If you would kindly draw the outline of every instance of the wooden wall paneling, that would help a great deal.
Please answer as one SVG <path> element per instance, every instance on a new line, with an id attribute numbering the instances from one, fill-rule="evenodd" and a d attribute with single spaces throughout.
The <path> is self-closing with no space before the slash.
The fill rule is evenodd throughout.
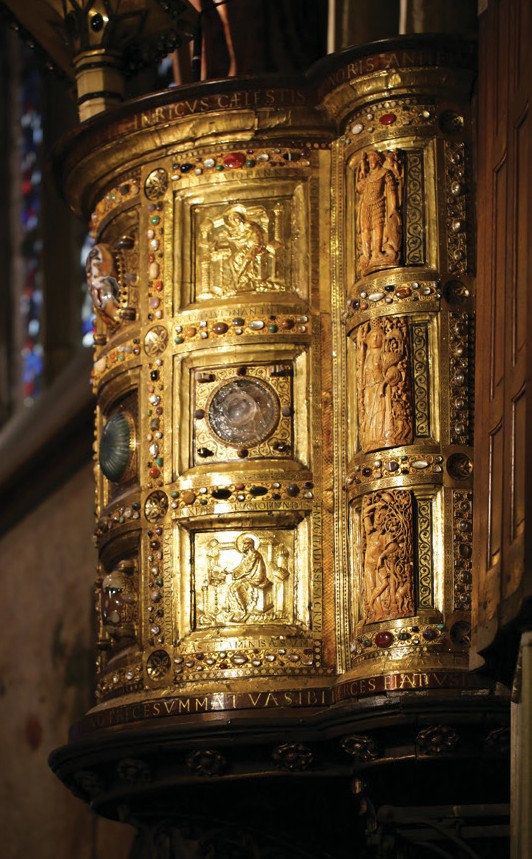
<path id="1" fill-rule="evenodd" d="M 527 444 L 527 427 L 531 427 L 526 392 L 530 361 L 528 292 L 530 200 L 530 141 L 529 137 L 530 61 L 530 13 L 528 0 L 491 0 L 480 20 L 478 147 L 478 245 L 477 352 L 475 461 L 476 503 L 474 530 L 475 583 L 474 640 L 478 651 L 489 649 L 523 608 L 523 600 L 532 593 L 532 571 L 527 571 L 525 551 L 525 527 L 527 475 L 531 458 Z"/>

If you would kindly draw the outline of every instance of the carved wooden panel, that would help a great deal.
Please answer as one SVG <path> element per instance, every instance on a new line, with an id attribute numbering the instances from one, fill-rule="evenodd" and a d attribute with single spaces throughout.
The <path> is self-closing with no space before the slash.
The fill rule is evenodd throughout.
<path id="1" fill-rule="evenodd" d="M 532 576 L 526 574 L 525 515 L 525 479 L 529 468 L 526 441 L 526 387 L 530 361 L 528 339 L 530 327 L 527 309 L 528 274 L 531 253 L 529 237 L 530 193 L 528 120 L 531 87 L 530 56 L 531 17 L 527 0 L 491 3 L 480 19 L 479 162 L 479 269 L 476 400 L 476 493 L 474 535 L 474 567 L 478 572 L 473 601 L 477 648 L 481 650 L 494 642 L 500 628 L 515 618 L 525 597 L 532 593 Z"/>

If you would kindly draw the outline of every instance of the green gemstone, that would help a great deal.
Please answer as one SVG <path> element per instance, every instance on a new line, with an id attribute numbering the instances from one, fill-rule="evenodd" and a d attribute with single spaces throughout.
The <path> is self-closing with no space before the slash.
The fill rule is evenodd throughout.
<path id="1" fill-rule="evenodd" d="M 179 336 L 175 338 L 175 344 L 180 344 L 184 342 L 184 338 L 180 336 Z"/>
<path id="2" fill-rule="evenodd" d="M 160 468 L 163 464 L 163 459 L 160 457 L 159 456 L 156 460 L 156 463 Z"/>
<path id="3" fill-rule="evenodd" d="M 278 327 L 276 324 L 272 324 L 268 326 L 269 331 L 273 333 L 277 332 L 278 331 Z"/>

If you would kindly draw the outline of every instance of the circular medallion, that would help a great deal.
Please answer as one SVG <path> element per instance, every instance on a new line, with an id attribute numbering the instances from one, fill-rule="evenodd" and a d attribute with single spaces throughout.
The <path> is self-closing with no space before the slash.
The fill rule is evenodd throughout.
<path id="1" fill-rule="evenodd" d="M 446 285 L 444 291 L 444 297 L 451 305 L 460 304 L 469 298 L 470 292 L 465 284 L 458 280 L 451 280 Z"/>
<path id="2" fill-rule="evenodd" d="M 442 131 L 449 134 L 462 131 L 464 126 L 464 117 L 452 110 L 447 110 L 442 112 L 439 118 L 439 124 Z"/>
<path id="3" fill-rule="evenodd" d="M 109 417 L 102 431 L 99 450 L 99 461 L 100 467 L 105 477 L 112 482 L 117 482 L 124 476 L 134 447 L 134 441 L 133 422 L 130 416 L 122 412 L 117 412 Z"/>
<path id="4" fill-rule="evenodd" d="M 451 641 L 458 646 L 469 646 L 471 643 L 471 624 L 463 619 L 453 624 L 450 630 Z"/>
<path id="5" fill-rule="evenodd" d="M 214 392 L 209 402 L 207 412 L 209 427 L 212 433 L 224 443 L 237 446 L 245 445 L 249 446 L 258 444 L 266 439 L 274 430 L 279 420 L 280 408 L 279 401 L 273 389 L 267 384 L 256 379 L 242 379 L 238 378 L 225 383 Z"/>
<path id="6" fill-rule="evenodd" d="M 447 471 L 451 477 L 457 480 L 465 480 L 470 476 L 473 470 L 473 463 L 467 455 L 460 453 L 455 453 L 450 456 L 447 461 Z"/>
<path id="7" fill-rule="evenodd" d="M 155 326 L 147 332 L 144 341 L 144 346 L 146 354 L 150 357 L 154 357 L 164 352 L 168 343 L 168 333 L 165 327 L 161 326 Z"/>
<path id="8" fill-rule="evenodd" d="M 144 510 L 146 519 L 150 522 L 155 522 L 163 518 L 168 508 L 168 499 L 166 495 L 163 491 L 155 491 L 147 497 Z"/>
<path id="9" fill-rule="evenodd" d="M 145 181 L 144 188 L 144 193 L 149 200 L 154 200 L 163 196 L 168 186 L 168 175 L 166 170 L 161 167 L 150 172 Z"/>
<path id="10" fill-rule="evenodd" d="M 169 654 L 163 650 L 157 650 L 152 653 L 148 659 L 146 668 L 149 678 L 153 680 L 158 680 L 165 676 L 171 666 L 171 660 Z"/>

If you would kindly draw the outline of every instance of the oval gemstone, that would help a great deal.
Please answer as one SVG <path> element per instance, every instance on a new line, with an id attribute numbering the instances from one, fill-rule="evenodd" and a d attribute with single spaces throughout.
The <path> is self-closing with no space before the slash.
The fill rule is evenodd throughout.
<path id="1" fill-rule="evenodd" d="M 220 335 L 226 333 L 228 330 L 228 326 L 226 323 L 220 322 L 216 322 L 218 323 L 213 324 L 212 328 L 213 332 Z"/>
<path id="2" fill-rule="evenodd" d="M 375 302 L 383 298 L 385 293 L 381 292 L 377 292 L 369 294 L 368 299 L 371 301 Z"/>
<path id="3" fill-rule="evenodd" d="M 195 494 L 193 490 L 186 490 L 182 492 L 182 498 L 186 505 L 187 504 L 192 504 L 195 500 Z"/>
<path id="4" fill-rule="evenodd" d="M 376 646 L 383 648 L 389 647 L 394 641 L 394 635 L 389 631 L 381 631 L 375 635 L 374 642 Z"/>
<path id="5" fill-rule="evenodd" d="M 239 152 L 235 152 L 227 154 L 223 160 L 224 166 L 228 168 L 238 168 L 244 166 L 246 161 L 246 157 L 243 153 Z"/>
<path id="6" fill-rule="evenodd" d="M 259 330 L 264 329 L 265 325 L 264 321 L 260 320 L 252 320 L 249 324 L 249 328 L 253 330 Z"/>
<path id="7" fill-rule="evenodd" d="M 392 113 L 387 113 L 380 117 L 379 122 L 383 125 L 387 126 L 393 124 L 396 120 L 396 115 Z"/>

